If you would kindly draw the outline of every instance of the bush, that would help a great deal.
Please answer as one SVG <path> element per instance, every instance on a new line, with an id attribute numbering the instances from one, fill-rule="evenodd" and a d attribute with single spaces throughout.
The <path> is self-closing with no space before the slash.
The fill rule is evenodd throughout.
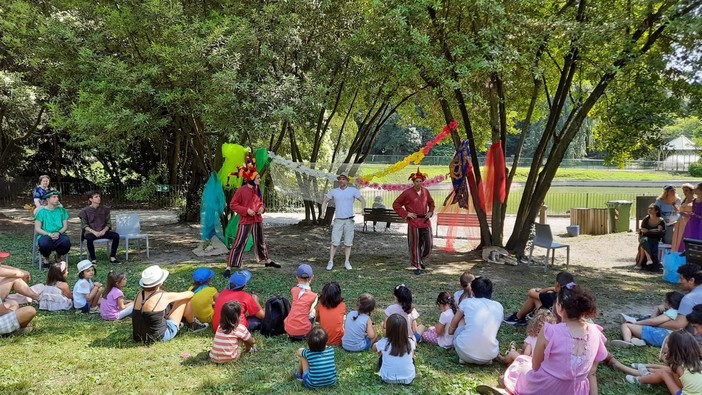
<path id="1" fill-rule="evenodd" d="M 125 194 L 126 199 L 133 202 L 150 202 L 156 193 L 157 186 L 156 182 L 150 179 L 146 181 L 138 187 L 134 187 L 128 188 Z"/>
<path id="2" fill-rule="evenodd" d="M 702 177 L 702 162 L 698 161 L 699 162 L 691 163 L 689 166 L 689 172 L 691 176 L 696 177 Z"/>

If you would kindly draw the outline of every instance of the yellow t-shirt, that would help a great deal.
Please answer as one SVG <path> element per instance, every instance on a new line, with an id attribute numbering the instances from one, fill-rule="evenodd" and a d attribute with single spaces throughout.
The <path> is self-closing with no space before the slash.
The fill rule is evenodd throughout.
<path id="1" fill-rule="evenodd" d="M 211 323 L 214 312 L 213 304 L 215 296 L 218 292 L 216 288 L 211 286 L 207 286 L 198 291 L 191 300 L 191 304 L 195 316 L 201 323 Z M 193 286 L 188 289 L 193 292 Z"/>

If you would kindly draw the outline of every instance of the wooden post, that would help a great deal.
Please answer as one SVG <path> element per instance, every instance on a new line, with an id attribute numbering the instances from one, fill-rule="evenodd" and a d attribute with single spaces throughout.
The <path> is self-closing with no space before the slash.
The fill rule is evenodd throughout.
<path id="1" fill-rule="evenodd" d="M 548 206 L 542 203 L 539 213 L 539 223 L 542 224 L 547 224 L 547 214 L 546 212 L 548 208 Z"/>

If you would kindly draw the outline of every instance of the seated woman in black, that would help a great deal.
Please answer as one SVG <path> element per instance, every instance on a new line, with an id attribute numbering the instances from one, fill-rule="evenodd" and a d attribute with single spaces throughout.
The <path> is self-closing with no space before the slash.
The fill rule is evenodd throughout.
<path id="1" fill-rule="evenodd" d="M 144 269 L 139 283 L 142 288 L 135 299 L 132 315 L 133 335 L 134 341 L 149 344 L 155 341 L 167 341 L 173 338 L 179 331 L 182 318 L 190 324 L 190 330 L 195 333 L 207 328 L 209 324 L 199 322 L 194 316 L 190 301 L 194 294 L 189 291 L 176 293 L 162 291 L 161 286 L 170 273 L 156 265 Z"/>
<path id="2" fill-rule="evenodd" d="M 661 216 L 661 211 L 659 206 L 651 204 L 648 208 L 648 215 L 642 220 L 639 232 L 639 244 L 638 253 L 636 259 L 636 267 L 638 268 L 656 272 L 660 270 L 661 266 L 658 255 L 658 246 L 662 237 L 665 235 L 665 222 Z M 653 262 L 648 266 L 648 261 Z"/>

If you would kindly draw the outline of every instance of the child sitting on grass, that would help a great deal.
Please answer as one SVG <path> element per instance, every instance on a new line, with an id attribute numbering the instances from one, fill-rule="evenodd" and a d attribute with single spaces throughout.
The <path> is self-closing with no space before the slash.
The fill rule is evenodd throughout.
<path id="1" fill-rule="evenodd" d="M 404 317 L 407 323 L 408 336 L 412 337 L 417 343 L 421 340 L 421 336 L 425 329 L 423 325 L 418 325 L 416 320 L 419 316 L 419 315 L 412 302 L 412 292 L 403 284 L 399 284 L 394 289 L 395 303 L 387 307 L 384 312 L 385 314 L 385 318 L 383 324 L 383 328 L 385 331 L 387 318 L 393 314 L 398 314 L 403 317 Z"/>
<path id="2" fill-rule="evenodd" d="M 298 366 L 295 372 L 296 379 L 302 381 L 304 386 L 308 388 L 317 388 L 335 385 L 337 376 L 334 349 L 327 345 L 328 336 L 322 327 L 313 327 L 307 335 L 308 349 L 303 348 L 299 348 L 296 353 L 298 357 Z"/>
<path id="3" fill-rule="evenodd" d="M 678 330 L 670 334 L 667 341 L 667 351 L 662 353 L 666 365 L 645 365 L 643 373 L 640 377 L 629 375 L 625 377 L 627 382 L 634 384 L 665 384 L 671 395 L 692 394 L 702 394 L 702 357 L 698 346 L 693 336 L 684 330 Z"/>
<path id="4" fill-rule="evenodd" d="M 389 384 L 411 384 L 416 375 L 415 365 L 413 360 L 416 343 L 414 337 L 408 337 L 407 320 L 401 314 L 391 314 L 386 321 L 386 332 L 385 337 L 381 338 L 377 343 L 373 345 L 373 349 L 378 352 L 379 356 L 380 374 L 382 381 Z"/>
<path id="5" fill-rule="evenodd" d="M 193 273 L 193 284 L 188 290 L 193 292 L 194 296 L 191 300 L 194 315 L 201 323 L 212 323 L 212 320 L 214 313 L 213 305 L 218 295 L 218 292 L 216 288 L 210 285 L 211 280 L 215 273 L 211 269 L 204 267 L 199 267 Z"/>
<path id="6" fill-rule="evenodd" d="M 453 347 L 453 335 L 448 334 L 448 328 L 457 310 L 456 302 L 449 292 L 444 291 L 439 294 L 436 300 L 437 307 L 441 313 L 438 321 L 435 325 L 428 328 L 422 335 L 423 341 L 430 344 L 436 344 L 441 347 L 448 349 Z"/>
<path id="7" fill-rule="evenodd" d="M 664 313 L 651 318 L 636 321 L 635 323 L 627 322 L 621 324 L 622 340 L 612 340 L 611 346 L 644 346 L 648 344 L 658 347 L 662 345 L 665 338 L 669 335 L 671 331 L 665 328 L 665 324 L 676 320 L 678 314 L 677 310 L 684 295 L 676 291 L 665 293 L 664 303 L 665 309 Z"/>
<path id="8" fill-rule="evenodd" d="M 527 315 L 531 312 L 540 308 L 547 309 L 551 309 L 556 299 L 557 294 L 562 286 L 575 281 L 573 275 L 565 270 L 557 274 L 554 286 L 546 288 L 532 288 L 527 293 L 527 298 L 518 312 L 516 312 L 504 319 L 504 323 L 517 326 L 527 326 Z"/>
<path id="9" fill-rule="evenodd" d="M 73 295 L 67 282 L 68 266 L 65 260 L 57 263 L 52 263 L 49 268 L 45 285 L 39 301 L 39 309 L 42 310 L 54 311 L 69 310 L 73 307 Z"/>
<path id="10" fill-rule="evenodd" d="M 596 315 L 596 298 L 588 291 L 572 282 L 560 287 L 555 307 L 557 315 L 561 318 L 561 323 L 555 324 L 546 323 L 538 335 L 530 363 L 519 363 L 524 356 L 518 357 L 504 375 L 515 380 L 503 380 L 508 392 L 523 395 L 560 394 L 585 395 L 597 392 L 595 377 L 598 364 L 608 356 L 605 346 L 606 339 L 597 325 L 588 323 L 587 319 Z"/>
<path id="11" fill-rule="evenodd" d="M 341 345 L 344 332 L 344 324 L 346 313 L 346 306 L 341 295 L 341 290 L 339 285 L 336 281 L 332 281 L 325 284 L 319 297 L 319 303 L 317 307 L 317 311 L 316 320 L 328 335 L 328 339 L 327 344 L 332 345 Z"/>
<path id="12" fill-rule="evenodd" d="M 456 304 L 459 304 L 463 299 L 473 297 L 473 293 L 471 289 L 471 283 L 476 277 L 469 271 L 465 271 L 459 278 L 461 289 L 455 292 L 453 296 Z"/>
<path id="13" fill-rule="evenodd" d="M 126 285 L 127 281 L 126 274 L 123 272 L 110 271 L 107 276 L 107 285 L 103 294 L 103 298 L 100 304 L 100 313 L 102 318 L 109 321 L 120 320 L 131 315 L 133 310 L 133 301 L 125 300 L 122 288 Z"/>
<path id="14" fill-rule="evenodd" d="M 227 302 L 222 306 L 220 322 L 215 334 L 214 342 L 209 355 L 211 361 L 217 363 L 227 363 L 239 359 L 242 347 L 246 347 L 246 351 L 258 351 L 255 347 L 255 340 L 245 326 L 240 323 L 241 306 L 235 299 Z"/>
<path id="15" fill-rule="evenodd" d="M 214 306 L 214 312 L 212 320 L 212 325 L 215 332 L 219 325 L 221 309 L 224 304 L 231 300 L 236 300 L 241 305 L 240 323 L 246 327 L 250 331 L 258 330 L 265 313 L 260 304 L 257 296 L 244 290 L 249 281 L 252 279 L 252 273 L 244 268 L 232 274 L 229 281 L 229 287 L 218 294 Z"/>
<path id="16" fill-rule="evenodd" d="M 556 317 L 551 311 L 541 309 L 529 323 L 527 327 L 527 336 L 524 340 L 521 350 L 517 350 L 514 342 L 510 343 L 509 348 L 504 358 L 504 363 L 509 366 L 520 356 L 527 357 L 523 359 L 530 362 L 532 354 L 536 345 L 538 335 L 541 331 L 545 323 L 554 324 L 557 322 Z M 511 380 L 515 383 L 516 377 L 509 377 L 508 374 L 510 370 L 508 368 L 504 378 L 505 381 Z"/>
<path id="17" fill-rule="evenodd" d="M 103 288 L 101 283 L 92 280 L 96 272 L 94 265 L 90 260 L 82 260 L 77 265 L 79 279 L 74 286 L 73 291 L 73 298 L 74 306 L 78 312 L 89 313 L 99 313 L 99 308 L 100 298 L 102 294 Z"/>
<path id="18" fill-rule="evenodd" d="M 291 289 L 291 295 L 292 299 L 290 312 L 284 321 L 284 328 L 291 341 L 302 341 L 311 329 L 314 321 L 315 306 L 317 302 L 317 294 L 312 291 L 310 285 L 314 277 L 311 266 L 307 264 L 300 264 L 296 272 L 297 285 Z"/>
<path id="19" fill-rule="evenodd" d="M 377 339 L 377 334 L 369 315 L 374 311 L 376 303 L 373 295 L 367 293 L 359 295 L 356 310 L 349 312 L 345 318 L 344 331 L 342 339 L 342 348 L 347 351 L 354 352 L 358 352 L 368 350 Z"/>

